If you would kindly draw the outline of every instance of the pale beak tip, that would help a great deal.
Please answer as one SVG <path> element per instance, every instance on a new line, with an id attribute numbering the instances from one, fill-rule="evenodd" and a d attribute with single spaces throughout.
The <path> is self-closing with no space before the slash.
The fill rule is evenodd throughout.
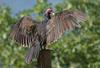
<path id="1" fill-rule="evenodd" d="M 55 15 L 55 13 L 52 13 L 52 15 Z"/>

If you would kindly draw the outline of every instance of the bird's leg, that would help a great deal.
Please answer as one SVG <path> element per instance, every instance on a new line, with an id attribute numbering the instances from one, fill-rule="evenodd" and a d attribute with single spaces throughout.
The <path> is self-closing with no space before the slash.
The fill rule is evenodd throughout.
<path id="1" fill-rule="evenodd" d="M 43 44 L 41 49 L 44 50 L 45 48 Z"/>
<path id="2" fill-rule="evenodd" d="M 43 45 L 41 45 L 41 50 L 45 50 L 47 48 Z"/>
<path id="3" fill-rule="evenodd" d="M 43 49 L 46 50 L 46 45 L 47 44 L 43 45 Z"/>
<path id="4" fill-rule="evenodd" d="M 43 49 L 41 43 L 40 46 L 41 51 Z"/>

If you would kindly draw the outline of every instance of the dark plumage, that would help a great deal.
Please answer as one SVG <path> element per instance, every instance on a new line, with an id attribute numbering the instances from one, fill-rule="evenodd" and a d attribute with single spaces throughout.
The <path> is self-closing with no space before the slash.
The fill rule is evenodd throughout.
<path id="1" fill-rule="evenodd" d="M 47 46 L 48 45 L 53 42 L 57 40 L 57 39 L 61 37 L 61 36 L 65 31 L 74 29 L 76 27 L 80 27 L 80 22 L 82 22 L 86 20 L 86 16 L 80 11 L 70 11 L 66 10 L 55 14 L 52 18 L 51 15 L 53 12 L 54 11 L 50 8 L 48 9 L 47 9 L 44 15 L 45 17 L 43 21 L 39 23 L 31 18 L 30 16 L 25 16 L 20 19 L 17 23 L 13 25 L 10 35 L 11 39 L 12 39 L 24 46 L 28 46 L 29 47 L 29 51 L 26 56 L 25 59 L 26 63 L 31 63 L 29 62 L 33 59 L 31 58 L 37 58 L 39 54 L 40 50 L 45 49 Z"/>

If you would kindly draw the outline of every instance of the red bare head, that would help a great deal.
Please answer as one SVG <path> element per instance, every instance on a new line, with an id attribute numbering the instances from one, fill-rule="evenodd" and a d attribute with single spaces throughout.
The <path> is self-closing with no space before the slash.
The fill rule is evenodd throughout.
<path id="1" fill-rule="evenodd" d="M 50 14 L 54 11 L 53 10 L 51 7 L 49 8 L 45 11 L 45 14 Z"/>
<path id="2" fill-rule="evenodd" d="M 51 7 L 49 8 L 45 11 L 45 14 L 47 18 L 51 19 L 51 16 L 50 15 L 54 13 L 53 9 Z"/>

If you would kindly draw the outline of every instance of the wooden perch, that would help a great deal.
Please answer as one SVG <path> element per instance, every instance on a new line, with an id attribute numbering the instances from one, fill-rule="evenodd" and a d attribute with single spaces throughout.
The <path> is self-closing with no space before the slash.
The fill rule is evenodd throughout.
<path id="1" fill-rule="evenodd" d="M 40 53 L 38 59 L 38 68 L 51 68 L 51 50 L 44 50 L 40 51 Z"/>

